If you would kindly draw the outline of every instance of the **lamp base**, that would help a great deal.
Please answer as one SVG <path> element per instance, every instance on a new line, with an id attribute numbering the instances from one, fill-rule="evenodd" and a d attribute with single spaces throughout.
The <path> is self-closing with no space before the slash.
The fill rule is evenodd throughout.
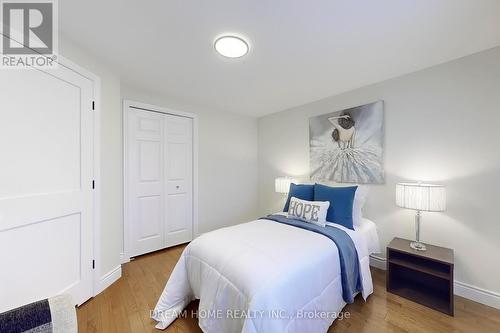
<path id="1" fill-rule="evenodd" d="M 410 245 L 411 248 L 420 251 L 426 251 L 426 247 L 425 244 L 422 243 L 417 241 L 413 241 L 415 242 L 411 242 Z"/>

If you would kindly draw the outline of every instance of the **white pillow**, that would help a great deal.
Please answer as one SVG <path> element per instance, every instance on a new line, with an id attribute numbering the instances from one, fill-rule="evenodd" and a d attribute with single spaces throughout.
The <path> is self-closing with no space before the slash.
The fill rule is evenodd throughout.
<path id="1" fill-rule="evenodd" d="M 358 188 L 356 189 L 354 201 L 353 206 L 353 225 L 356 226 L 360 226 L 362 223 L 363 216 L 362 211 L 367 199 L 369 191 L 369 187 L 368 186 L 358 185 Z"/>
<path id="2" fill-rule="evenodd" d="M 288 217 L 301 220 L 310 223 L 320 226 L 325 227 L 326 223 L 326 218 L 328 210 L 330 203 L 329 201 L 312 201 L 302 200 L 295 197 L 291 197 L 290 201 L 288 213 Z"/>

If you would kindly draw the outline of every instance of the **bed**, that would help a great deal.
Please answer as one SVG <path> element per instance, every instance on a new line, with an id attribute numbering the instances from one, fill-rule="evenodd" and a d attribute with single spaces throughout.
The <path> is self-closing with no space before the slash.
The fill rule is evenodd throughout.
<path id="1" fill-rule="evenodd" d="M 338 249 L 335 243 L 323 235 L 311 231 L 265 219 L 259 220 L 224 228 L 204 234 L 192 241 L 184 250 L 169 279 L 152 315 L 158 323 L 157 328 L 165 329 L 178 317 L 192 300 L 199 299 L 198 317 L 200 328 L 205 332 L 243 332 L 247 333 L 268 332 L 326 332 L 346 304 L 342 296 L 341 268 Z M 346 232 L 353 241 L 357 254 L 361 288 L 360 293 L 364 300 L 374 291 L 369 266 L 369 253 L 378 251 L 378 239 L 375 223 L 364 218 L 361 223 L 352 230 L 334 224 L 330 225 Z"/>

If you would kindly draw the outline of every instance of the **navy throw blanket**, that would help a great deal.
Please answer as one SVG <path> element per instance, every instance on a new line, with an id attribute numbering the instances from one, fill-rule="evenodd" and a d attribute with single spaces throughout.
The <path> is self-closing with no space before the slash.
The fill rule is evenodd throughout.
<path id="1" fill-rule="evenodd" d="M 268 216 L 261 218 L 281 223 L 300 228 L 321 234 L 327 237 L 335 243 L 338 249 L 340 262 L 341 276 L 343 294 L 343 298 L 346 303 L 353 303 L 355 294 L 362 291 L 361 277 L 359 271 L 359 264 L 358 255 L 354 243 L 348 234 L 344 231 L 338 228 L 330 226 L 323 227 L 295 219 L 292 219 L 282 215 L 268 215 Z"/>

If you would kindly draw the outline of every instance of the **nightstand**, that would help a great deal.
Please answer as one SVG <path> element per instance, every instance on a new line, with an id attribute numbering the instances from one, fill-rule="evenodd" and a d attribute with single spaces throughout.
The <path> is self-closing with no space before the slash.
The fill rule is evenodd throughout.
<path id="1" fill-rule="evenodd" d="M 386 275 L 387 291 L 447 314 L 453 316 L 454 314 L 454 300 L 453 283 L 454 257 L 453 250 L 446 248 L 426 244 L 428 249 L 425 251 L 419 251 L 415 250 L 410 247 L 410 240 L 398 238 L 394 238 L 387 247 L 387 268 Z"/>

